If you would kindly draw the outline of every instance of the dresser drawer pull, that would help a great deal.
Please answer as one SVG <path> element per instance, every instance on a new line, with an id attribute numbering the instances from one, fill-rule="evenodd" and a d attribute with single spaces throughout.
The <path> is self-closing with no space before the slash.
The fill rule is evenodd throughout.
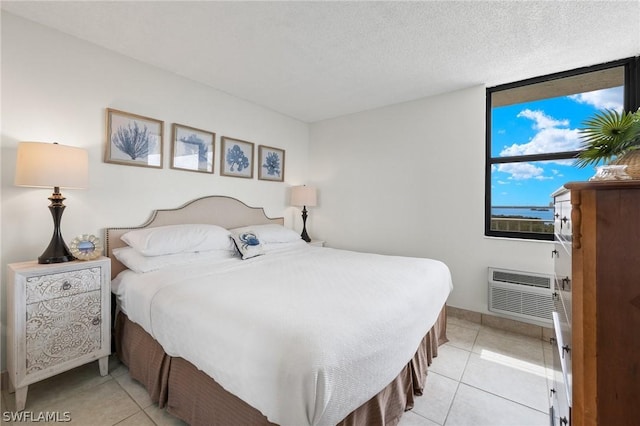
<path id="1" fill-rule="evenodd" d="M 568 421 L 566 417 L 561 417 L 559 420 L 562 425 L 567 425 L 568 423 Z"/>
<path id="2" fill-rule="evenodd" d="M 558 257 L 559 253 L 557 249 L 556 251 L 555 248 L 552 252 L 552 258 L 554 257 Z"/>
<path id="3" fill-rule="evenodd" d="M 562 288 L 563 290 L 567 290 L 569 287 L 570 281 L 571 281 L 569 277 L 566 277 L 561 280 L 562 284 Z"/>
<path id="4" fill-rule="evenodd" d="M 568 355 L 570 351 L 570 349 L 569 345 L 566 345 L 562 346 L 562 353 L 564 358 L 564 356 L 565 351 Z"/>
<path id="5" fill-rule="evenodd" d="M 101 323 L 101 319 L 99 317 L 95 317 L 92 321 L 92 324 L 95 325 L 99 325 Z"/>
<path id="6" fill-rule="evenodd" d="M 556 392 L 556 390 L 552 388 L 551 390 L 550 388 L 550 397 L 554 397 L 553 396 Z"/>
<path id="7" fill-rule="evenodd" d="M 61 289 L 65 291 L 70 289 L 71 287 L 71 283 L 68 281 L 66 281 L 62 284 Z"/>
<path id="8" fill-rule="evenodd" d="M 561 219 L 563 223 L 567 224 L 565 223 L 569 220 L 566 216 Z"/>

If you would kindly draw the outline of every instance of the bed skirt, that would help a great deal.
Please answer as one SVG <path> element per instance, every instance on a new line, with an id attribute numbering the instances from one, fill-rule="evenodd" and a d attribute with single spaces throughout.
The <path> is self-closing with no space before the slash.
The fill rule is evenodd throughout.
<path id="1" fill-rule="evenodd" d="M 116 317 L 115 329 L 116 351 L 119 358 L 129 369 L 130 376 L 145 386 L 153 402 L 158 404 L 160 408 L 166 407 L 168 412 L 193 426 L 202 425 L 273 425 L 259 411 L 225 390 L 213 379 L 182 358 L 168 356 L 159 343 L 148 334 L 143 328 L 129 320 L 124 314 L 120 313 Z M 438 351 L 438 346 L 446 342 L 446 305 L 442 310 L 435 324 L 421 342 L 414 356 L 395 379 L 371 399 L 348 415 L 339 425 L 344 426 L 372 426 L 397 425 L 404 411 L 412 409 L 415 395 L 422 395 L 428 368 Z"/>

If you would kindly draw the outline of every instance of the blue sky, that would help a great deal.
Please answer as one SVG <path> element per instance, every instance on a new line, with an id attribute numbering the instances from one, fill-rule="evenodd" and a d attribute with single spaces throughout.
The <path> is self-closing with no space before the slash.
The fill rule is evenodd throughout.
<path id="1" fill-rule="evenodd" d="M 615 109 L 621 111 L 623 104 L 623 87 L 600 90 L 573 95 L 493 108 L 492 113 L 492 157 L 568 151 L 579 149 L 580 143 L 578 130 L 585 120 L 601 109 Z M 492 166 L 492 206 L 519 205 L 546 206 L 551 202 L 550 194 L 567 182 L 588 180 L 595 172 L 594 167 L 577 168 L 573 166 L 573 160 L 501 164 Z"/>

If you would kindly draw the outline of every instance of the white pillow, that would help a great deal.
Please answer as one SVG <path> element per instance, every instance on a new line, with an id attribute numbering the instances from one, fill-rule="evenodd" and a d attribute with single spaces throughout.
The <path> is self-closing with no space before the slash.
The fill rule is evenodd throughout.
<path id="1" fill-rule="evenodd" d="M 231 232 L 236 233 L 251 231 L 257 236 L 262 243 L 286 243 L 301 240 L 301 235 L 290 229 L 278 224 L 266 224 L 262 225 L 254 225 L 240 228 L 232 229 Z"/>
<path id="2" fill-rule="evenodd" d="M 235 252 L 226 250 L 212 250 L 204 252 L 190 252 L 156 256 L 144 256 L 132 247 L 121 247 L 113 250 L 113 255 L 128 268 L 138 273 L 144 273 L 168 267 L 176 266 L 200 260 L 214 261 L 220 259 L 227 259 L 235 257 Z"/>
<path id="3" fill-rule="evenodd" d="M 243 260 L 264 254 L 264 250 L 262 245 L 255 233 L 250 230 L 248 230 L 230 234 L 231 238 L 235 244 L 235 245 Z"/>
<path id="4" fill-rule="evenodd" d="M 305 241 L 300 238 L 296 241 L 289 242 L 285 243 L 263 243 L 263 249 L 264 253 L 278 252 L 282 251 L 293 250 L 297 251 L 309 248 L 310 246 Z"/>
<path id="5" fill-rule="evenodd" d="M 212 250 L 234 250 L 229 238 L 230 232 L 226 229 L 216 225 L 202 224 L 181 224 L 133 230 L 122 235 L 121 239 L 142 254 L 146 256 L 156 256 L 187 252 L 200 252 Z"/>

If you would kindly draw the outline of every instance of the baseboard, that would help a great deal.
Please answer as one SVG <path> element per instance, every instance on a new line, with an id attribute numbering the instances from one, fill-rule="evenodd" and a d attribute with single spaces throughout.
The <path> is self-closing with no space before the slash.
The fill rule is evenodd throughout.
<path id="1" fill-rule="evenodd" d="M 449 316 L 494 328 L 500 329 L 532 337 L 540 338 L 542 340 L 547 341 L 553 336 L 553 332 L 552 328 L 544 327 L 494 315 L 448 306 L 447 307 L 447 315 Z"/>

